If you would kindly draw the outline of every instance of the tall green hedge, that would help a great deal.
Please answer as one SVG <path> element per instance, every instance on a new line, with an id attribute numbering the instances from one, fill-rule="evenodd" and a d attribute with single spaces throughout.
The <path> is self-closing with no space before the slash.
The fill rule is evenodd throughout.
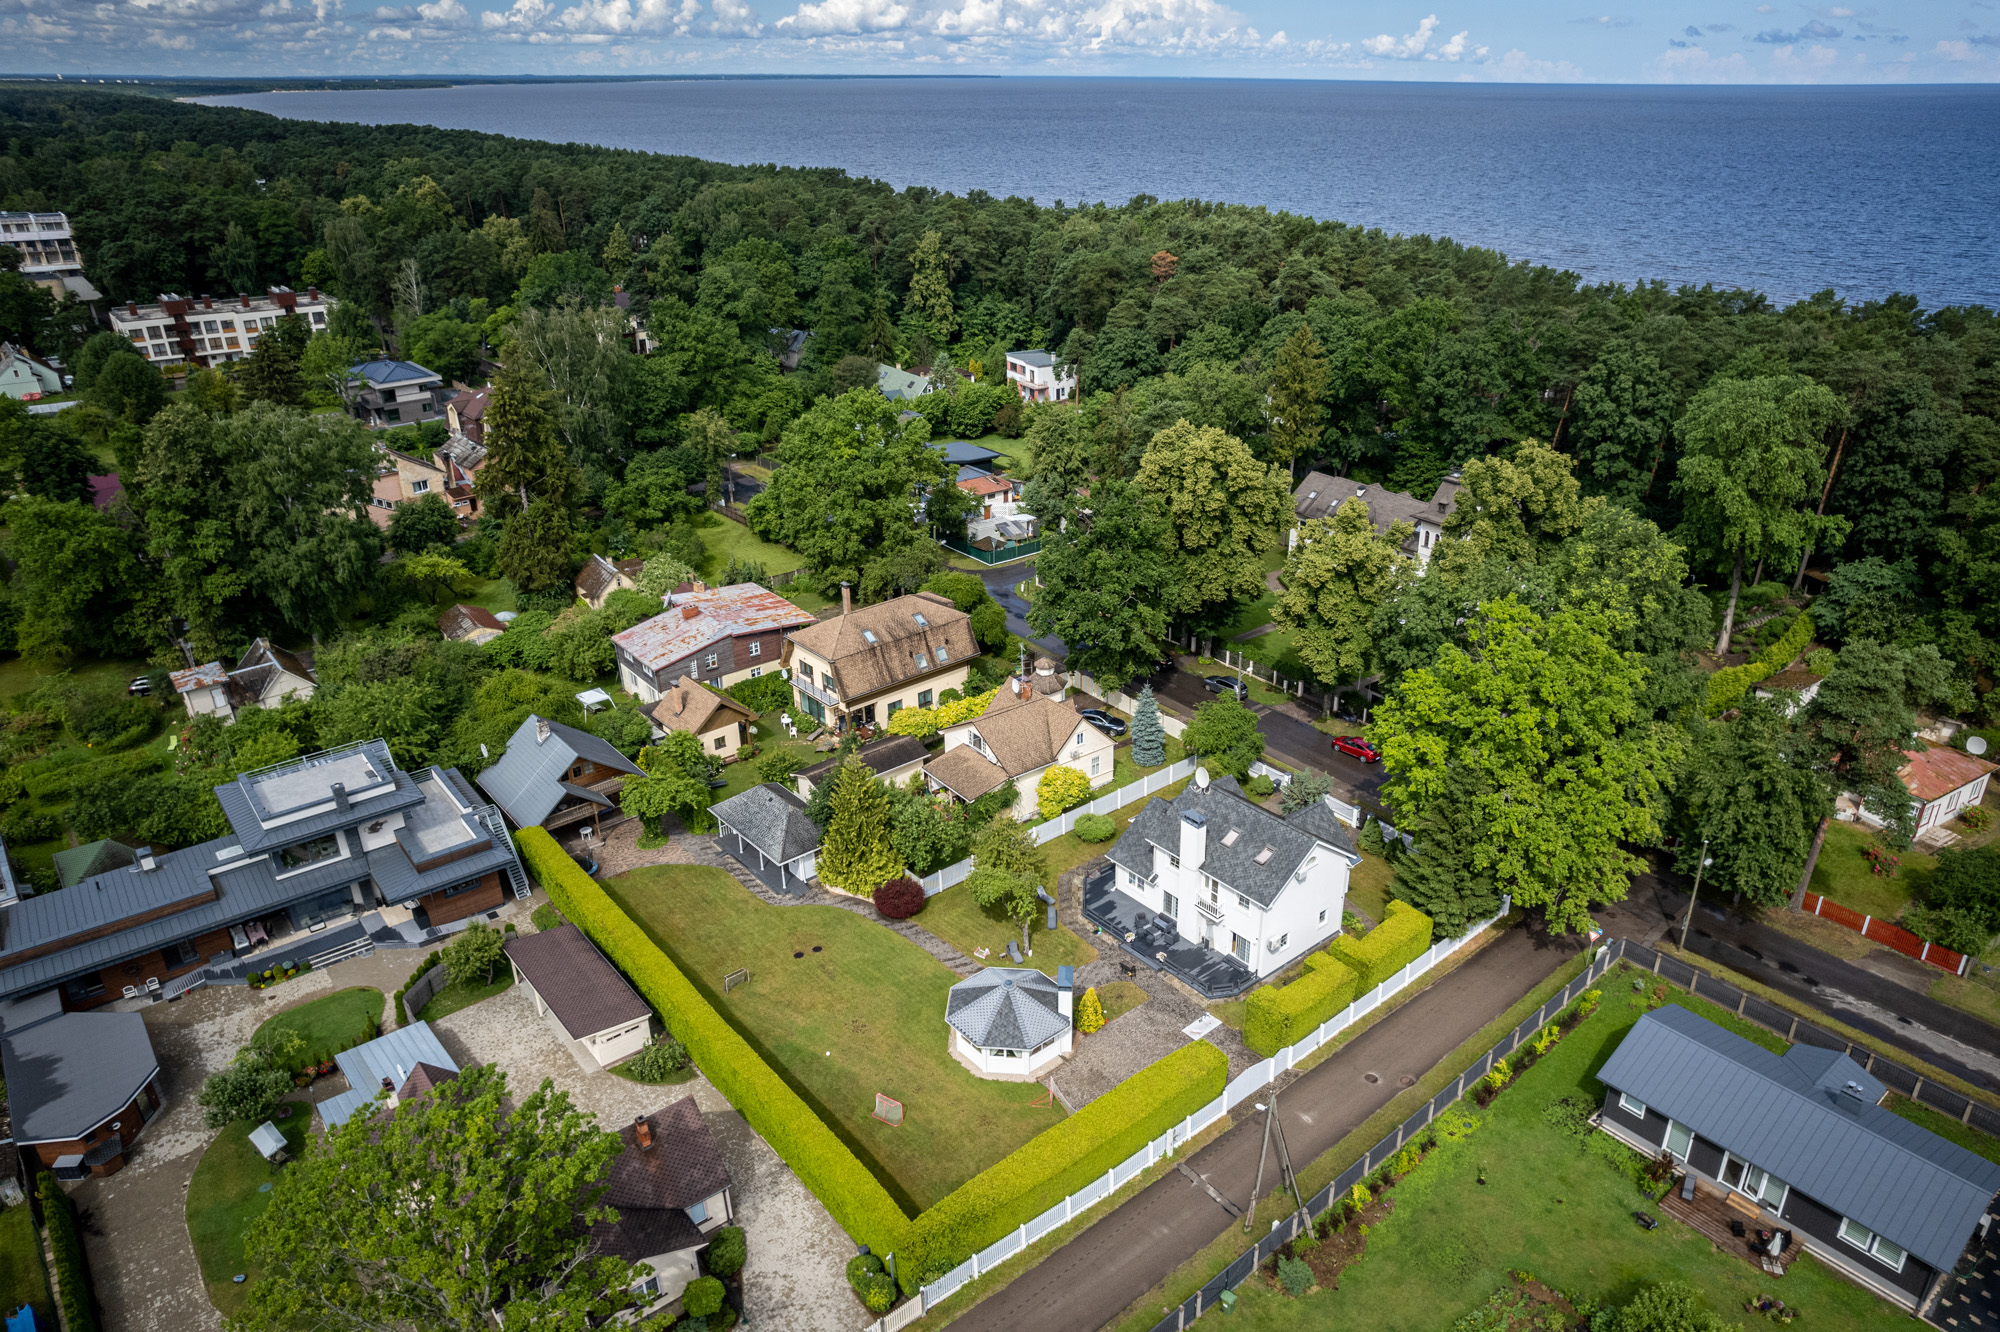
<path id="1" fill-rule="evenodd" d="M 74 1204 L 51 1173 L 43 1170 L 37 1180 L 37 1194 L 53 1254 L 55 1276 L 59 1286 L 58 1299 L 69 1332 L 99 1332 L 84 1249 L 76 1219 Z"/>
<path id="2" fill-rule="evenodd" d="M 1812 640 L 1814 627 L 1809 611 L 1801 611 L 1781 636 L 1755 658 L 1743 665 L 1719 670 L 1709 676 L 1706 709 L 1707 715 L 1714 717 L 1737 705 L 1753 686 L 1786 667 L 1803 652 Z"/>
<path id="3" fill-rule="evenodd" d="M 1221 1050 L 1206 1041 L 1194 1041 L 1149 1066 L 1042 1133 L 929 1208 L 914 1221 L 909 1246 L 896 1265 L 906 1291 L 941 1274 L 1044 1211 L 1140 1150 L 1144 1144 L 1220 1095 L 1227 1081 L 1228 1060 Z"/>
<path id="4" fill-rule="evenodd" d="M 1326 953 L 1315 953 L 1306 958 L 1307 973 L 1286 986 L 1266 986 L 1252 991 L 1247 1002 L 1243 1036 L 1248 1047 L 1266 1057 L 1293 1043 L 1352 1002 L 1359 990 L 1355 970 Z"/>
<path id="5" fill-rule="evenodd" d="M 557 907 L 599 945 L 659 1012 L 705 1074 L 808 1187 L 852 1238 L 881 1253 L 901 1249 L 911 1222 L 882 1185 L 809 1106 L 701 994 L 668 957 L 541 828 L 522 831 L 516 840 L 526 861 Z"/>
<path id="6" fill-rule="evenodd" d="M 1327 951 L 1352 969 L 1357 977 L 1358 993 L 1364 994 L 1395 975 L 1397 971 L 1424 952 L 1432 942 L 1433 922 L 1429 917 L 1403 901 L 1391 900 L 1383 922 L 1366 935 L 1358 938 L 1343 934 L 1332 941 Z"/>

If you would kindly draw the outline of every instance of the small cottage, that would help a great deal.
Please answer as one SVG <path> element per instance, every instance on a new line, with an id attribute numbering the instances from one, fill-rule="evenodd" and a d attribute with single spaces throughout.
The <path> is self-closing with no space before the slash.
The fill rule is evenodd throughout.
<path id="1" fill-rule="evenodd" d="M 660 737 L 679 730 L 696 735 L 705 755 L 722 758 L 725 763 L 735 762 L 737 749 L 749 743 L 749 725 L 756 720 L 756 713 L 736 700 L 692 679 L 682 677 L 667 687 L 659 699 L 645 711 Z"/>
<path id="2" fill-rule="evenodd" d="M 1907 762 L 1898 775 L 1914 801 L 1917 834 L 1943 826 L 1963 810 L 1982 802 L 1995 763 L 1947 746 L 1934 745 L 1922 751 L 1904 751 Z"/>
<path id="3" fill-rule="evenodd" d="M 533 1000 L 537 1013 L 552 1025 L 585 1072 L 594 1072 L 639 1052 L 650 1035 L 651 1009 L 576 926 L 566 923 L 555 928 L 509 939 L 504 948 L 518 984 Z"/>
<path id="4" fill-rule="evenodd" d="M 714 1231 L 734 1220 L 731 1175 L 693 1097 L 686 1097 L 620 1130 L 621 1152 L 611 1161 L 602 1202 L 616 1211 L 617 1220 L 594 1223 L 590 1232 L 598 1250 L 634 1264 L 642 1275 L 633 1289 L 641 1301 L 640 1317 L 661 1311 L 679 1299 L 688 1284 L 700 1276 L 698 1256 Z"/>
<path id="5" fill-rule="evenodd" d="M 517 827 L 539 826 L 551 831 L 587 821 L 595 825 L 604 814 L 615 812 L 625 779 L 643 772 L 612 745 L 598 736 L 531 714 L 514 733 L 501 757 L 477 776 L 478 784 Z"/>

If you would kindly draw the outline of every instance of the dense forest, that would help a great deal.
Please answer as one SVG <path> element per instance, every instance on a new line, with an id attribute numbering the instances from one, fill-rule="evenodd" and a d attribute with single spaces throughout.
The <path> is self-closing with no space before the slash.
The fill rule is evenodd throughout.
<path id="1" fill-rule="evenodd" d="M 0 273 L 0 335 L 74 363 L 91 404 L 46 423 L 0 422 L 17 479 L 9 632 L 23 653 L 167 653 L 170 622 L 215 651 L 255 636 L 335 635 L 365 602 L 394 617 L 397 567 L 449 540 L 408 530 L 388 567 L 356 487 L 366 432 L 300 425 L 307 407 L 335 402 L 348 359 L 380 347 L 461 379 L 497 363 L 486 517 L 452 555 L 554 615 L 585 553 L 670 550 L 728 455 L 776 451 L 778 468 L 747 516 L 758 535 L 801 554 L 823 589 L 848 579 L 869 599 L 912 589 L 944 568 L 936 541 L 965 518 L 927 441 L 996 431 L 1020 440 L 1046 540 L 1032 625 L 1070 644 L 1073 664 L 1119 682 L 1148 670 L 1169 630 L 1211 632 L 1261 593 L 1290 525 L 1290 484 L 1312 466 L 1427 498 L 1448 473 L 1464 476 L 1449 549 L 1425 576 L 1353 513 L 1322 520 L 1288 559 L 1277 619 L 1321 684 L 1375 683 L 1393 796 L 1436 848 L 1492 846 L 1532 770 L 1478 767 L 1511 704 L 1478 718 L 1466 663 L 1520 660 L 1569 680 L 1597 738 L 1576 740 L 1594 774 L 1515 820 L 1546 865 L 1479 851 L 1483 887 L 1455 863 L 1413 867 L 1462 895 L 1509 887 L 1520 901 L 1620 895 L 1626 845 L 1724 823 L 1743 868 L 1715 873 L 1765 897 L 1790 885 L 1825 802 L 1778 771 L 1805 754 L 1824 792 L 1854 788 L 1900 827 L 1893 770 L 1918 705 L 1991 721 L 2000 603 L 2000 320 L 1987 308 L 1924 309 L 1919 295 L 1850 304 L 1832 290 L 1782 309 L 1750 290 L 1600 285 L 1441 239 L 1195 200 L 1070 207 L 887 185 L 834 171 L 755 167 L 411 126 L 320 125 L 114 93 L 0 91 L 0 206 L 67 211 L 94 282 L 114 301 L 317 285 L 343 302 L 330 333 L 268 342 L 232 376 L 196 375 L 171 405 L 80 317 Z M 1040 346 L 1079 369 L 1080 401 L 1025 409 L 996 380 L 1007 349 Z M 1746 697 L 1749 685 L 1809 653 L 1829 680 L 1812 708 L 1788 719 Z M 115 457 L 129 503 L 111 516 L 85 512 L 79 487 L 90 457 Z M 933 389 L 909 417 L 872 391 L 878 361 L 924 371 Z M 797 372 L 781 372 L 774 351 L 789 329 L 811 330 Z M 1783 830 L 1738 825 L 1746 797 L 1776 808 Z M 628 351 L 628 316 L 651 335 L 650 355 Z"/>

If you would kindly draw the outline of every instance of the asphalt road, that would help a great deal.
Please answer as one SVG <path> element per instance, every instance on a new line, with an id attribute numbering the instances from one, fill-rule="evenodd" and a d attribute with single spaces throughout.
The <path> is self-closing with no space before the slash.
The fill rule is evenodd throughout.
<path id="1" fill-rule="evenodd" d="M 1544 941 L 1517 927 L 1420 994 L 1283 1090 L 1278 1110 L 1294 1162 L 1302 1166 L 1327 1151 L 1575 953 L 1575 941 Z M 1100 1328 L 1220 1234 L 1242 1224 L 1187 1176 L 1172 1170 L 953 1322 L 958 1332 L 1088 1332 Z M 1243 1105 L 1232 1128 L 1183 1163 L 1239 1209 L 1248 1206 L 1255 1183 L 1263 1130 L 1262 1117 Z M 1266 1168 L 1265 1189 L 1275 1187 L 1276 1170 Z M 1258 1220 L 1282 1214 L 1266 1209 Z"/>
<path id="2" fill-rule="evenodd" d="M 1015 589 L 1018 584 L 1034 577 L 1034 561 L 1032 557 L 1024 561 L 985 569 L 978 572 L 988 591 L 1007 612 L 1007 624 L 1009 632 L 1032 643 L 1044 655 L 1059 663 L 1066 659 L 1067 646 L 1057 637 L 1036 637 L 1024 618 L 1030 605 Z"/>

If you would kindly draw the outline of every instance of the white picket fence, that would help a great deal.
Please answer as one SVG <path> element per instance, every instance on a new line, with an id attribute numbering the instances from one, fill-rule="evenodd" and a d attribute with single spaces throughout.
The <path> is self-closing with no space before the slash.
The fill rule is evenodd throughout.
<path id="1" fill-rule="evenodd" d="M 1425 975 L 1429 970 L 1507 914 L 1511 901 L 1504 896 L 1498 914 L 1473 926 L 1461 937 L 1436 943 L 1392 977 L 1348 1005 L 1301 1040 L 1244 1071 L 1226 1085 L 1222 1094 L 1100 1177 L 920 1289 L 918 1296 L 862 1332 L 896 1332 L 968 1283 L 1115 1192 L 1145 1170 L 1171 1156 L 1176 1148 L 1227 1115 L 1232 1108 L 1251 1098 L 1314 1051 Z"/>

